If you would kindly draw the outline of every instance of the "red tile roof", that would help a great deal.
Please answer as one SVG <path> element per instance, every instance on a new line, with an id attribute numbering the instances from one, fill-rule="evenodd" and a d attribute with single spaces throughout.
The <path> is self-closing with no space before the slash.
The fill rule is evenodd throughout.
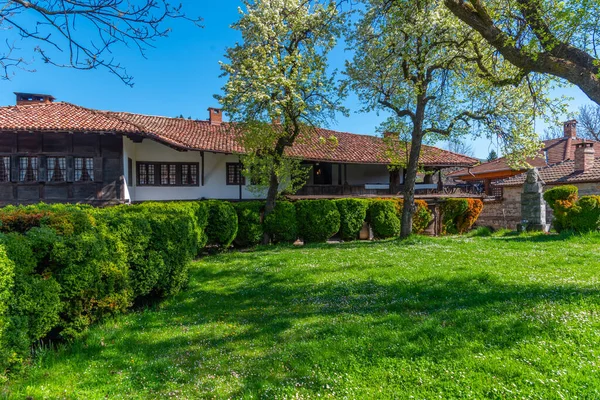
<path id="1" fill-rule="evenodd" d="M 575 160 L 569 160 L 547 166 L 538 170 L 541 180 L 546 184 L 564 184 L 588 182 L 600 182 L 600 158 L 595 158 L 595 162 L 592 168 L 587 171 L 575 171 Z M 523 173 L 501 181 L 496 184 L 503 186 L 519 186 L 523 185 L 527 177 L 527 173 Z"/>
<path id="2" fill-rule="evenodd" d="M 565 137 L 561 138 L 543 141 L 544 146 L 539 152 L 537 157 L 526 160 L 532 167 L 541 168 L 563 161 L 573 159 L 574 155 L 575 145 L 582 142 L 584 139 L 574 139 Z M 465 169 L 449 174 L 451 177 L 460 179 L 467 178 L 472 180 L 481 175 L 495 173 L 506 172 L 507 177 L 516 172 L 507 163 L 506 159 L 503 157 L 490 162 L 486 162 L 471 168 Z M 524 172 L 524 169 L 519 170 Z"/>
<path id="3" fill-rule="evenodd" d="M 56 131 L 79 132 L 113 132 L 125 135 L 137 135 L 159 141 L 174 147 L 191 150 L 225 153 L 241 153 L 245 152 L 236 139 L 230 124 L 212 125 L 208 121 L 190 120 L 120 112 L 102 111 L 90 109 L 64 102 L 54 103 L 0 107 L 0 131 Z M 289 151 L 290 156 L 311 160 L 351 163 L 387 164 L 391 161 L 386 155 L 388 147 L 380 137 L 340 132 L 318 128 L 317 133 L 297 142 Z M 421 163 L 426 166 L 467 166 L 476 164 L 476 159 L 430 146 L 422 146 Z M 318 137 L 328 138 L 335 135 L 338 145 L 331 145 L 328 140 L 324 145 Z M 407 146 L 401 145 L 397 149 L 401 157 L 405 157 Z"/>

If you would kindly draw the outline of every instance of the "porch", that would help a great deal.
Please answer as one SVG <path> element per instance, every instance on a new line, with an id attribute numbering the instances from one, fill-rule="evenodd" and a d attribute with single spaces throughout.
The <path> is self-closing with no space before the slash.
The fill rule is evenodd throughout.
<path id="1" fill-rule="evenodd" d="M 310 168 L 309 177 L 307 183 L 293 197 L 311 197 L 315 196 L 330 197 L 341 197 L 382 196 L 399 195 L 404 191 L 405 170 L 401 169 L 390 171 L 386 164 L 345 164 L 322 162 L 307 162 L 303 163 Z M 419 174 L 416 189 L 416 194 L 423 194 L 444 193 L 443 179 L 440 179 L 442 168 L 426 167 L 424 173 Z"/>

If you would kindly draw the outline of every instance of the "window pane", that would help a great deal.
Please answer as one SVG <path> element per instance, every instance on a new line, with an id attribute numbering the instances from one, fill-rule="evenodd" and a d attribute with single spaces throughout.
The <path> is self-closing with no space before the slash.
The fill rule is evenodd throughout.
<path id="1" fill-rule="evenodd" d="M 169 181 L 168 165 L 164 164 L 163 163 L 160 167 L 161 179 L 161 185 L 168 185 Z"/>
<path id="2" fill-rule="evenodd" d="M 155 183 L 155 165 L 153 164 L 148 164 L 147 167 L 148 174 L 147 179 L 147 184 L 150 185 L 154 185 Z"/>
<path id="3" fill-rule="evenodd" d="M 48 157 L 47 162 L 47 169 L 48 181 L 55 182 L 60 182 L 65 181 L 66 161 L 65 157 Z"/>
<path id="4" fill-rule="evenodd" d="M 75 158 L 75 181 L 80 181 L 82 180 L 83 168 L 83 158 Z"/>
<path id="5" fill-rule="evenodd" d="M 34 182 L 38 180 L 38 159 L 35 157 L 19 157 L 19 180 L 22 182 Z"/>
<path id="6" fill-rule="evenodd" d="M 0 165 L 0 182 L 8 182 L 10 179 L 10 157 L 2 157 L 2 159 Z"/>
<path id="7" fill-rule="evenodd" d="M 94 180 L 94 162 L 93 158 L 85 158 L 79 157 L 75 159 L 75 181 L 89 182 Z"/>
<path id="8" fill-rule="evenodd" d="M 88 180 L 89 181 L 94 181 L 94 162 L 93 158 L 86 158 L 85 161 L 86 169 Z"/>
<path id="9" fill-rule="evenodd" d="M 176 183 L 176 165 L 169 165 L 169 184 L 171 185 L 175 185 Z"/>
<path id="10" fill-rule="evenodd" d="M 141 185 L 146 185 L 147 183 L 147 170 L 148 164 L 138 163 L 138 184 Z"/>

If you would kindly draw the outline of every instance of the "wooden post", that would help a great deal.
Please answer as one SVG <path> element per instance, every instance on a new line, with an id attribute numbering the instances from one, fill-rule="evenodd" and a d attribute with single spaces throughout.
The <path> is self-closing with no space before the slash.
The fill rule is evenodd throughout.
<path id="1" fill-rule="evenodd" d="M 205 184 L 205 161 L 204 163 L 205 156 L 204 152 L 201 152 L 201 185 L 204 186 Z"/>

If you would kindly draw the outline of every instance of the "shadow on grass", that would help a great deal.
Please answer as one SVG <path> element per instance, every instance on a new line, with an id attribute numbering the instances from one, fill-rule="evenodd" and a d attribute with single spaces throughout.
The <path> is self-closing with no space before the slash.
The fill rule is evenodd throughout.
<path id="1" fill-rule="evenodd" d="M 506 284 L 485 273 L 411 280 L 404 278 L 384 283 L 367 278 L 312 284 L 302 280 L 302 271 L 283 274 L 270 271 L 266 267 L 278 266 L 278 260 L 259 261 L 265 254 L 245 254 L 245 266 L 261 262 L 261 268 L 197 268 L 192 271 L 192 282 L 187 292 L 178 296 L 166 306 L 127 317 L 127 324 L 106 330 L 105 345 L 92 338 L 75 344 L 58 359 L 48 361 L 51 365 L 77 358 L 78 367 L 87 370 L 95 360 L 101 359 L 108 366 L 103 379 L 96 378 L 80 383 L 87 387 L 97 386 L 100 390 L 121 373 L 127 373 L 130 385 L 140 392 L 162 393 L 174 384 L 188 384 L 208 375 L 228 380 L 236 373 L 235 385 L 229 393 L 234 399 L 250 392 L 259 394 L 264 388 L 305 380 L 304 388 L 317 394 L 325 383 L 320 377 L 343 372 L 350 362 L 368 365 L 384 358 L 412 361 L 422 358 L 439 361 L 460 358 L 465 352 L 474 354 L 492 349 L 508 349 L 527 338 L 551 334 L 561 328 L 555 320 L 534 314 L 534 310 L 542 303 L 568 304 L 583 301 L 600 304 L 599 291 L 575 286 L 557 286 L 538 284 Z M 328 373 L 307 379 L 316 366 L 328 369 Z M 44 378 L 38 378 L 37 385 L 44 385 Z M 366 242 L 355 246 L 370 246 Z"/>

